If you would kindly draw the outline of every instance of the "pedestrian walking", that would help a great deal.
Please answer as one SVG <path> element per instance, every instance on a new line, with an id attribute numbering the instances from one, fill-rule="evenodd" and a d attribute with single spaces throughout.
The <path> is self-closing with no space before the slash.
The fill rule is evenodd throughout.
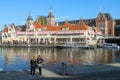
<path id="1" fill-rule="evenodd" d="M 35 56 L 33 56 L 30 61 L 30 73 L 33 77 L 35 74 L 36 66 L 37 64 Z"/>
<path id="2" fill-rule="evenodd" d="M 42 65 L 44 61 L 43 59 L 39 54 L 37 58 L 37 63 L 39 71 L 40 76 L 42 73 Z"/>

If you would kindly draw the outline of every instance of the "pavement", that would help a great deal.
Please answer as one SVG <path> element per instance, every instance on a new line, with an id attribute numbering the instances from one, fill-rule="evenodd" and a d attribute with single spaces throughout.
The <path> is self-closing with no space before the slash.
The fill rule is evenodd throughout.
<path id="1" fill-rule="evenodd" d="M 53 68 L 55 69 L 51 68 L 42 68 L 42 75 L 39 75 L 38 73 L 38 69 L 36 70 L 36 74 L 37 75 L 33 76 L 28 75 L 30 74 L 30 71 L 28 70 L 11 71 L 0 71 L 0 80 L 120 80 L 120 63 L 114 63 L 114 64 L 98 65 L 93 65 L 77 66 L 67 66 L 66 70 L 66 74 L 64 75 L 62 75 L 61 67 Z"/>

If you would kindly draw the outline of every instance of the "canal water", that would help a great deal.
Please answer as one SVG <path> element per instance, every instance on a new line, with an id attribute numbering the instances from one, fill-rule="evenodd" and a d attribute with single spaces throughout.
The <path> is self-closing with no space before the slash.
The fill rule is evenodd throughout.
<path id="1" fill-rule="evenodd" d="M 54 48 L 7 48 L 3 47 L 5 48 L 0 48 L 0 71 L 4 71 L 19 70 L 26 70 L 30 68 L 30 64 L 29 63 L 32 56 L 34 55 L 36 56 L 41 55 L 41 56 L 44 60 L 44 67 L 49 67 L 53 68 L 59 66 L 61 66 L 61 64 L 63 61 L 67 63 L 68 66 L 72 66 L 91 65 L 101 64 L 114 63 L 119 63 L 120 61 L 120 50 L 114 49 L 96 48 L 98 49 L 78 49 L 66 48 L 62 49 Z"/>

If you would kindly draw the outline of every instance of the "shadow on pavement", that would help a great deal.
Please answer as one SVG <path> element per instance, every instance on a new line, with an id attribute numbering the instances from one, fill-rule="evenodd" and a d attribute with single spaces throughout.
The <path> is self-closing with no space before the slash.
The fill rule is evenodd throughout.
<path id="1" fill-rule="evenodd" d="M 61 71 L 62 70 L 58 68 L 54 69 L 44 68 L 42 70 L 42 75 L 40 75 L 38 74 L 38 70 L 36 70 L 36 75 L 34 76 L 29 76 L 29 72 L 30 74 L 29 70 L 15 71 L 1 71 L 0 74 L 0 80 L 120 80 L 120 64 L 118 63 L 114 63 L 116 64 L 99 65 L 94 65 L 78 66 L 80 67 L 76 66 L 70 66 L 66 68 L 66 72 L 64 72 L 68 74 L 63 75 L 59 74 Z M 71 75 L 68 75 L 69 74 Z"/>

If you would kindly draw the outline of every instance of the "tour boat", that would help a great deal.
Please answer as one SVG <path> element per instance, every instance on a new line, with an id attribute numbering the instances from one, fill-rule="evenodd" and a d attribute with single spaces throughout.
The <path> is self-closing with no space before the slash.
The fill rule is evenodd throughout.
<path id="1" fill-rule="evenodd" d="M 101 43 L 97 45 L 99 46 L 98 47 L 108 48 L 119 49 L 120 47 L 120 46 L 119 46 L 115 43 Z"/>
<path id="2" fill-rule="evenodd" d="M 117 43 L 111 43 L 113 42 L 109 43 L 107 42 L 103 39 L 104 40 L 99 40 L 98 45 L 98 47 L 106 48 L 119 49 L 120 47 Z"/>

